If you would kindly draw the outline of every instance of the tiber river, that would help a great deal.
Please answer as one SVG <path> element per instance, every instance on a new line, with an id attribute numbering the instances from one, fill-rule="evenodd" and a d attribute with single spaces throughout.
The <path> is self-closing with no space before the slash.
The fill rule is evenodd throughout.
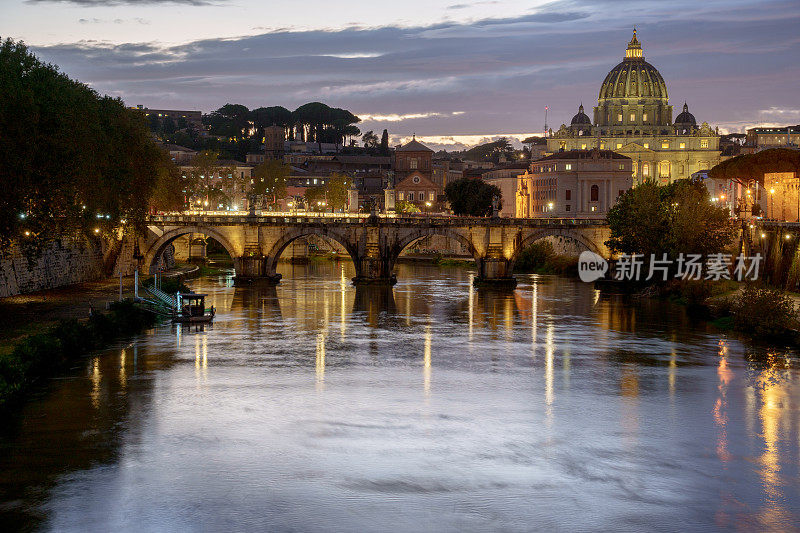
<path id="1" fill-rule="evenodd" d="M 549 276 L 522 276 L 514 293 L 498 294 L 472 289 L 470 269 L 401 265 L 394 290 L 358 290 L 351 285 L 352 263 L 282 265 L 283 281 L 275 288 L 233 288 L 229 276 L 191 282 L 218 310 L 216 322 L 203 330 L 163 326 L 91 358 L 72 375 L 55 381 L 25 406 L 23 419 L 0 440 L 0 513 L 4 532 L 19 528 L 61 531 L 556 531 L 625 531 L 790 530 L 800 526 L 800 377 L 795 353 L 748 345 L 688 316 L 683 308 L 661 301 L 634 301 L 600 295 L 589 283 Z"/>

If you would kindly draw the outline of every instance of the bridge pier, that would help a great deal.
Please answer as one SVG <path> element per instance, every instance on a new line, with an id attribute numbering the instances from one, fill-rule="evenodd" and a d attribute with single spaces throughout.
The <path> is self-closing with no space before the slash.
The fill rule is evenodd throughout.
<path id="1" fill-rule="evenodd" d="M 512 289 L 516 287 L 517 281 L 512 272 L 513 266 L 509 260 L 503 257 L 485 257 L 476 259 L 476 265 L 478 269 L 478 274 L 474 279 L 473 285 L 480 287 L 503 289 Z"/>
<path id="2" fill-rule="evenodd" d="M 236 282 L 246 282 L 262 281 L 270 283 L 278 283 L 282 276 L 277 273 L 268 271 L 267 258 L 263 256 L 243 256 L 234 259 L 235 278 Z"/>
<path id="3" fill-rule="evenodd" d="M 380 256 L 367 255 L 355 261 L 356 275 L 352 280 L 354 285 L 394 285 L 397 281 L 396 275 L 392 271 L 392 264 Z"/>

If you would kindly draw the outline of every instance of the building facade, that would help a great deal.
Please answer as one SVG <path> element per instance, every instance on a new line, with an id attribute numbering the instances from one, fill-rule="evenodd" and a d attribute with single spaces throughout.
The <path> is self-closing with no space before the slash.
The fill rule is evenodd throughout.
<path id="1" fill-rule="evenodd" d="M 635 182 L 651 179 L 664 183 L 689 177 L 697 171 L 709 169 L 720 162 L 719 134 L 705 122 L 698 126 L 695 118 L 685 102 L 681 113 L 673 120 L 665 81 L 657 69 L 645 60 L 635 29 L 633 37 L 629 43 L 623 61 L 611 70 L 601 85 L 597 105 L 593 111 L 593 120 L 585 114 L 582 103 L 568 126 L 564 124 L 547 138 L 548 152 L 596 149 L 615 151 L 632 159 L 632 176 Z"/>
<path id="2" fill-rule="evenodd" d="M 619 196 L 632 187 L 632 160 L 628 157 L 609 150 L 594 150 L 575 150 L 556 153 L 531 163 L 531 170 L 518 177 L 515 207 L 515 216 L 526 218 L 549 217 L 573 217 L 577 218 L 604 217 Z"/>
<path id="3" fill-rule="evenodd" d="M 396 184 L 394 189 L 396 202 L 407 202 L 413 204 L 423 211 L 429 210 L 437 205 L 438 198 L 440 191 L 438 186 L 419 172 L 415 172 Z"/>
<path id="4" fill-rule="evenodd" d="M 433 151 L 418 141 L 414 138 L 405 145 L 397 146 L 394 153 L 393 165 L 393 169 L 395 176 L 395 183 L 399 184 L 409 176 L 416 173 L 429 181 L 433 181 L 433 168 L 432 161 Z"/>
<path id="5" fill-rule="evenodd" d="M 800 125 L 795 126 L 777 127 L 760 127 L 748 129 L 746 135 L 746 140 L 745 145 L 755 151 L 772 148 L 797 148 L 800 143 Z"/>

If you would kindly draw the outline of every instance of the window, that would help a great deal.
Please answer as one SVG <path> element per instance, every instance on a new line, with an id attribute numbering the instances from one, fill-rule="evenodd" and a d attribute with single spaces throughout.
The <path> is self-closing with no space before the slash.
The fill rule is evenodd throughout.
<path id="1" fill-rule="evenodd" d="M 410 168 L 413 169 L 417 169 L 418 167 L 418 162 L 416 158 L 411 158 L 409 161 Z"/>
<path id="2" fill-rule="evenodd" d="M 584 142 L 582 145 L 581 143 L 581 149 L 584 150 L 588 147 L 587 146 Z"/>
<path id="3" fill-rule="evenodd" d="M 703 148 L 707 148 L 709 147 L 708 140 L 705 139 L 700 141 L 700 147 Z"/>
<path id="4" fill-rule="evenodd" d="M 402 201 L 403 199 L 404 201 L 404 193 L 402 192 L 398 192 L 398 199 Z"/>
<path id="5" fill-rule="evenodd" d="M 670 173 L 670 163 L 666 161 L 664 161 L 659 164 L 660 177 L 669 177 Z"/>
<path id="6" fill-rule="evenodd" d="M 605 143 L 601 143 L 600 148 L 602 150 L 606 149 L 605 148 Z"/>
<path id="7" fill-rule="evenodd" d="M 429 199 L 430 201 L 434 201 L 435 199 L 435 193 L 434 191 L 430 191 L 429 194 Z"/>
<path id="8" fill-rule="evenodd" d="M 620 163 L 618 166 L 619 171 L 620 170 L 624 170 L 624 163 Z"/>
<path id="9" fill-rule="evenodd" d="M 599 201 L 599 187 L 596 185 L 592 185 L 590 192 L 590 201 L 595 202 Z"/>
<path id="10" fill-rule="evenodd" d="M 407 196 L 409 202 L 410 201 L 414 201 L 414 194 L 413 192 L 409 192 Z"/>
<path id="11" fill-rule="evenodd" d="M 568 163 L 566 164 L 565 165 L 565 170 L 572 170 L 572 165 Z"/>
<path id="12" fill-rule="evenodd" d="M 622 123 L 623 119 L 623 115 L 621 114 L 622 113 L 618 114 L 618 122 Z"/>
<path id="13" fill-rule="evenodd" d="M 412 183 L 419 184 L 420 182 L 420 177 L 418 176 L 414 176 L 412 180 L 414 182 Z"/>
<path id="14" fill-rule="evenodd" d="M 644 143 L 643 146 L 645 149 L 649 149 L 649 143 Z"/>
<path id="15" fill-rule="evenodd" d="M 618 143 L 620 142 L 616 143 L 616 149 L 621 149 L 622 147 L 622 143 Z"/>
<path id="16" fill-rule="evenodd" d="M 649 164 L 646 163 L 642 165 L 642 175 L 646 177 L 648 177 L 650 174 L 650 169 Z"/>
<path id="17" fill-rule="evenodd" d="M 645 123 L 648 119 L 648 117 L 647 113 L 643 113 L 642 118 L 642 119 Z"/>
<path id="18" fill-rule="evenodd" d="M 685 149 L 685 147 L 686 147 L 684 142 L 680 142 L 682 143 L 679 143 L 679 148 L 681 149 Z"/>
<path id="19" fill-rule="evenodd" d="M 636 118 L 636 117 L 635 113 L 631 113 L 630 116 L 630 122 L 635 122 Z"/>
<path id="20" fill-rule="evenodd" d="M 667 141 L 662 141 L 661 145 L 662 149 L 669 149 L 669 142 Z"/>
<path id="21" fill-rule="evenodd" d="M 565 211 L 569 212 L 571 210 L 571 206 L 570 205 L 566 205 L 565 207 Z"/>
<path id="22" fill-rule="evenodd" d="M 569 189 L 568 188 L 565 192 L 565 198 L 567 201 L 571 200 L 571 190 Z"/>

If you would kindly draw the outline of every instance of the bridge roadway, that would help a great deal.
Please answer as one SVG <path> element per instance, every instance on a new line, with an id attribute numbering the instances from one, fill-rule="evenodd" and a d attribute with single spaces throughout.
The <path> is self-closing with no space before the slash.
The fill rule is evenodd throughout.
<path id="1" fill-rule="evenodd" d="M 533 219 L 430 216 L 388 217 L 380 216 L 344 216 L 213 214 L 187 214 L 151 215 L 147 221 L 147 235 L 137 239 L 138 253 L 130 254 L 138 259 L 138 269 L 151 273 L 157 268 L 165 248 L 178 237 L 191 233 L 200 233 L 217 240 L 233 258 L 237 279 L 264 279 L 276 282 L 281 278 L 275 271 L 282 252 L 293 240 L 309 235 L 317 235 L 338 242 L 351 256 L 356 268 L 355 283 L 395 283 L 394 267 L 399 255 L 407 246 L 424 237 L 440 235 L 463 244 L 475 259 L 478 271 L 476 284 L 514 285 L 513 267 L 520 251 L 535 241 L 548 237 L 562 237 L 605 257 L 610 255 L 605 243 L 609 236 L 609 229 L 604 219 L 537 218 Z"/>

